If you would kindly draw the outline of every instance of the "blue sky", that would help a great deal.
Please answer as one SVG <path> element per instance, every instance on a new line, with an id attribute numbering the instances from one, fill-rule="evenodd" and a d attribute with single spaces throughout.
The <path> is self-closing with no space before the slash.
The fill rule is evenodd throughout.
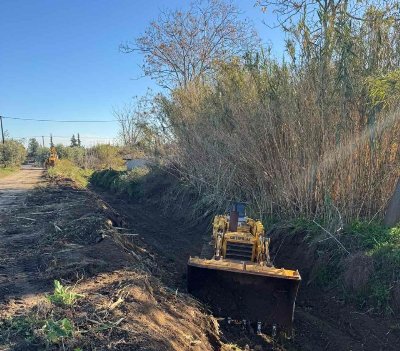
<path id="1" fill-rule="evenodd" d="M 129 0 L 0 0 L 0 115 L 24 118 L 63 119 L 81 119 L 108 120 L 113 119 L 112 109 L 122 105 L 136 95 L 143 95 L 149 87 L 157 89 L 153 81 L 148 78 L 134 79 L 142 75 L 140 68 L 142 57 L 138 54 L 121 54 L 118 49 L 119 44 L 136 37 L 142 33 L 151 20 L 157 18 L 160 9 L 170 8 L 174 9 L 186 6 L 189 1 Z M 11 137 L 47 136 L 51 133 L 55 136 L 68 137 L 79 132 L 84 143 L 88 145 L 101 141 L 112 141 L 118 135 L 118 127 L 117 123 L 98 124 L 94 123 L 80 124 L 67 124 L 44 122 L 15 121 L 6 119 L 3 124 Z M 243 12 L 243 16 L 251 19 L 264 42 L 272 43 L 277 57 L 282 55 L 283 35 L 280 31 L 267 28 L 261 21 L 272 21 L 272 15 L 262 13 L 260 9 L 254 7 L 255 0 L 235 0 L 235 4 Z M 67 139 L 55 137 L 55 142 L 70 143 Z"/>

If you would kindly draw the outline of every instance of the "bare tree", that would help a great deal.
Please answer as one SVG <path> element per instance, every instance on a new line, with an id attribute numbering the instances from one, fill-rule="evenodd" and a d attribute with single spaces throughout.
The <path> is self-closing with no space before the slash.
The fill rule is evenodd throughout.
<path id="1" fill-rule="evenodd" d="M 154 99 L 149 92 L 147 94 L 139 98 L 138 97 L 134 98 L 131 102 L 125 105 L 121 108 L 114 109 L 114 115 L 120 126 L 120 137 L 125 146 L 134 147 L 142 146 L 149 143 L 151 138 L 152 139 L 156 136 L 158 127 L 155 111 Z"/>
<path id="2" fill-rule="evenodd" d="M 236 7 L 230 3 L 222 0 L 197 0 L 191 3 L 187 11 L 163 11 L 156 21 L 151 22 L 144 34 L 131 42 L 121 45 L 120 50 L 126 53 L 139 52 L 144 55 L 144 63 L 143 68 L 145 75 L 152 77 L 162 86 L 167 88 L 184 87 L 191 81 L 204 76 L 213 69 L 213 64 L 217 61 L 226 61 L 236 56 L 241 56 L 258 44 L 259 40 L 257 35 L 248 21 L 240 19 L 240 14 Z"/>
<path id="3" fill-rule="evenodd" d="M 130 102 L 121 108 L 115 109 L 113 113 L 118 122 L 120 126 L 120 136 L 124 145 L 131 146 L 137 145 L 142 135 L 142 129 L 146 122 L 145 118 L 139 109 Z"/>

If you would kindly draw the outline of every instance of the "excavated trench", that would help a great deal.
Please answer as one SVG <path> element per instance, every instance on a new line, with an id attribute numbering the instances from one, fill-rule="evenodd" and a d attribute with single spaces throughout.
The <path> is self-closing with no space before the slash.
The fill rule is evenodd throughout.
<path id="1" fill-rule="evenodd" d="M 239 325 L 229 325 L 221 319 L 220 324 L 223 342 L 236 344 L 244 349 L 246 345 L 255 350 L 267 350 L 271 349 L 288 350 L 397 350 L 400 337 L 399 328 L 400 322 L 397 316 L 386 317 L 379 315 L 371 315 L 343 302 L 336 290 L 322 291 L 311 284 L 310 273 L 314 264 L 312 251 L 304 241 L 304 235 L 300 233 L 291 236 L 275 233 L 272 238 L 272 253 L 276 266 L 299 270 L 303 278 L 296 304 L 294 327 L 294 339 L 274 342 L 269 335 L 257 336 L 251 328 L 244 329 Z M 210 218 L 201 223 L 194 223 L 184 219 L 185 214 L 189 212 L 187 208 L 181 211 L 168 210 L 168 206 L 158 204 L 156 199 L 149 199 L 134 201 L 97 189 L 96 192 L 121 214 L 129 227 L 134 229 L 138 236 L 156 255 L 158 263 L 165 272 L 164 280 L 172 287 L 185 292 L 186 286 L 186 264 L 189 256 L 200 255 L 205 243 L 210 239 Z"/>

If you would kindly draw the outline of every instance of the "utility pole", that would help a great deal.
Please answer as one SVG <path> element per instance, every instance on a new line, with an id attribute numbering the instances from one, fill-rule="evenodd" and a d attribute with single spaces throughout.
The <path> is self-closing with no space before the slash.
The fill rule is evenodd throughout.
<path id="1" fill-rule="evenodd" d="M 1 130 L 2 136 L 2 142 L 4 145 L 5 141 L 4 138 L 3 123 L 3 119 L 1 115 L 0 117 Z"/>

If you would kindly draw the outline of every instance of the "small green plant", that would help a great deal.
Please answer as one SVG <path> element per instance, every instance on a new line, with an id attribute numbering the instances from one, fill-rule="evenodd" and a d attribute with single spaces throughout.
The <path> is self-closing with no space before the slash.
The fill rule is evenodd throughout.
<path id="1" fill-rule="evenodd" d="M 377 308 L 381 311 L 387 312 L 389 310 L 390 294 L 390 287 L 386 285 L 388 284 L 385 282 L 380 280 L 378 281 L 373 281 L 369 284 L 371 284 L 370 288 L 371 292 L 370 293 L 370 297 Z"/>
<path id="2" fill-rule="evenodd" d="M 34 316 L 29 315 L 27 316 L 17 316 L 0 322 L 0 342 L 7 342 L 11 338 L 16 336 L 21 337 L 28 343 L 33 342 L 36 338 L 34 332 L 39 322 Z"/>
<path id="3" fill-rule="evenodd" d="M 60 305 L 73 305 L 76 301 L 78 298 L 83 297 L 83 295 L 75 293 L 70 290 L 70 287 L 64 287 L 58 280 L 54 280 L 54 293 L 48 296 L 49 301 L 55 304 Z"/>
<path id="4" fill-rule="evenodd" d="M 52 343 L 57 342 L 62 339 L 70 337 L 73 335 L 74 329 L 72 322 L 69 319 L 65 318 L 57 321 L 51 320 L 47 320 L 43 327 L 43 331 L 45 335 L 48 342 Z"/>

